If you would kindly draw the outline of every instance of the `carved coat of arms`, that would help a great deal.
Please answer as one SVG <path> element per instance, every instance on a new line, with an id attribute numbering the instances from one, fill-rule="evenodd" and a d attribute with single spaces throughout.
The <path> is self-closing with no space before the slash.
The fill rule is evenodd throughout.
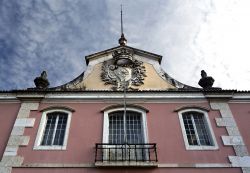
<path id="1" fill-rule="evenodd" d="M 102 68 L 101 78 L 105 83 L 107 85 L 113 85 L 112 89 L 115 90 L 122 90 L 126 89 L 131 90 L 135 90 L 134 86 L 139 86 L 143 84 L 144 79 L 146 76 L 146 72 L 145 67 L 144 67 L 142 62 L 137 60 L 133 59 L 133 52 L 127 49 L 123 48 L 113 52 L 112 57 L 113 55 L 113 59 L 104 62 Z"/>

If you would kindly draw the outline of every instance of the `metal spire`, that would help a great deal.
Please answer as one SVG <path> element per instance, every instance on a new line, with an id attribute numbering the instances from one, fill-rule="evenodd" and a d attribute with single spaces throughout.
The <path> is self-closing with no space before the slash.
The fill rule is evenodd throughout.
<path id="1" fill-rule="evenodd" d="M 123 34 L 123 21 L 122 8 L 122 3 L 121 5 L 121 34 Z"/>
<path id="2" fill-rule="evenodd" d="M 121 6 L 121 38 L 119 39 L 119 43 L 121 46 L 125 46 L 127 42 L 127 41 L 124 35 L 123 30 L 123 18 L 122 7 L 122 3 Z"/>

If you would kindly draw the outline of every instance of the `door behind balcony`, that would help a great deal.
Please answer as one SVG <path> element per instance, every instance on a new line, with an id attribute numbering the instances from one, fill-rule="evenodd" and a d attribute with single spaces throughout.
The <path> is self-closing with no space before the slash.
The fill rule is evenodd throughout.
<path id="1" fill-rule="evenodd" d="M 126 120 L 124 124 L 124 112 L 122 111 L 117 111 L 109 114 L 109 143 L 112 144 L 108 154 L 105 155 L 109 157 L 108 160 L 115 161 L 136 160 L 145 160 L 146 155 L 145 153 L 143 144 L 145 143 L 144 139 L 143 128 L 142 118 L 140 113 L 131 111 L 127 111 L 126 114 Z M 125 132 L 126 129 L 126 134 Z"/>

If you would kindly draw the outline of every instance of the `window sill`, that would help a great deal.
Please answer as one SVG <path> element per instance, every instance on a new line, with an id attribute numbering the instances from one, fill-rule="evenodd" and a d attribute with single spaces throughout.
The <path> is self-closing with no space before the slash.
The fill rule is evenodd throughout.
<path id="1" fill-rule="evenodd" d="M 32 149 L 35 150 L 66 150 L 66 146 L 36 146 Z"/>
<path id="2" fill-rule="evenodd" d="M 219 149 L 218 146 L 186 146 L 186 150 L 218 150 Z"/>
<path id="3" fill-rule="evenodd" d="M 109 161 L 105 161 L 101 162 L 102 161 L 97 161 L 96 163 L 95 161 L 95 166 L 98 167 L 152 167 L 150 168 L 154 167 L 158 167 L 158 163 L 156 162 L 150 161 L 144 162 L 128 161 L 114 162 L 110 161 L 109 163 Z"/>

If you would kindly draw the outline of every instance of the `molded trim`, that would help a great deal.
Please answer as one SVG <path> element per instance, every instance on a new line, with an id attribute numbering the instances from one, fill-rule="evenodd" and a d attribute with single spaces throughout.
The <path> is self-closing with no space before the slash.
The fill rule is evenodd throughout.
<path id="1" fill-rule="evenodd" d="M 75 111 L 74 109 L 67 106 L 54 105 L 56 106 L 51 106 L 41 109 L 40 112 L 43 112 L 52 110 L 61 109 L 59 110 L 64 110 L 72 112 L 76 112 Z"/>
<path id="2" fill-rule="evenodd" d="M 103 112 L 113 109 L 119 108 L 123 108 L 125 106 L 122 104 L 114 104 L 116 105 L 111 105 L 107 106 L 102 109 L 101 108 L 101 112 Z M 134 104 L 127 104 L 126 106 L 130 108 L 140 109 L 145 111 L 147 113 L 150 111 L 146 108 L 142 106 Z"/>
<path id="3" fill-rule="evenodd" d="M 193 105 L 184 105 L 186 106 L 182 106 L 175 109 L 174 112 L 177 112 L 188 109 L 197 109 L 203 111 L 209 112 L 211 110 L 209 108 L 201 106 Z"/>

